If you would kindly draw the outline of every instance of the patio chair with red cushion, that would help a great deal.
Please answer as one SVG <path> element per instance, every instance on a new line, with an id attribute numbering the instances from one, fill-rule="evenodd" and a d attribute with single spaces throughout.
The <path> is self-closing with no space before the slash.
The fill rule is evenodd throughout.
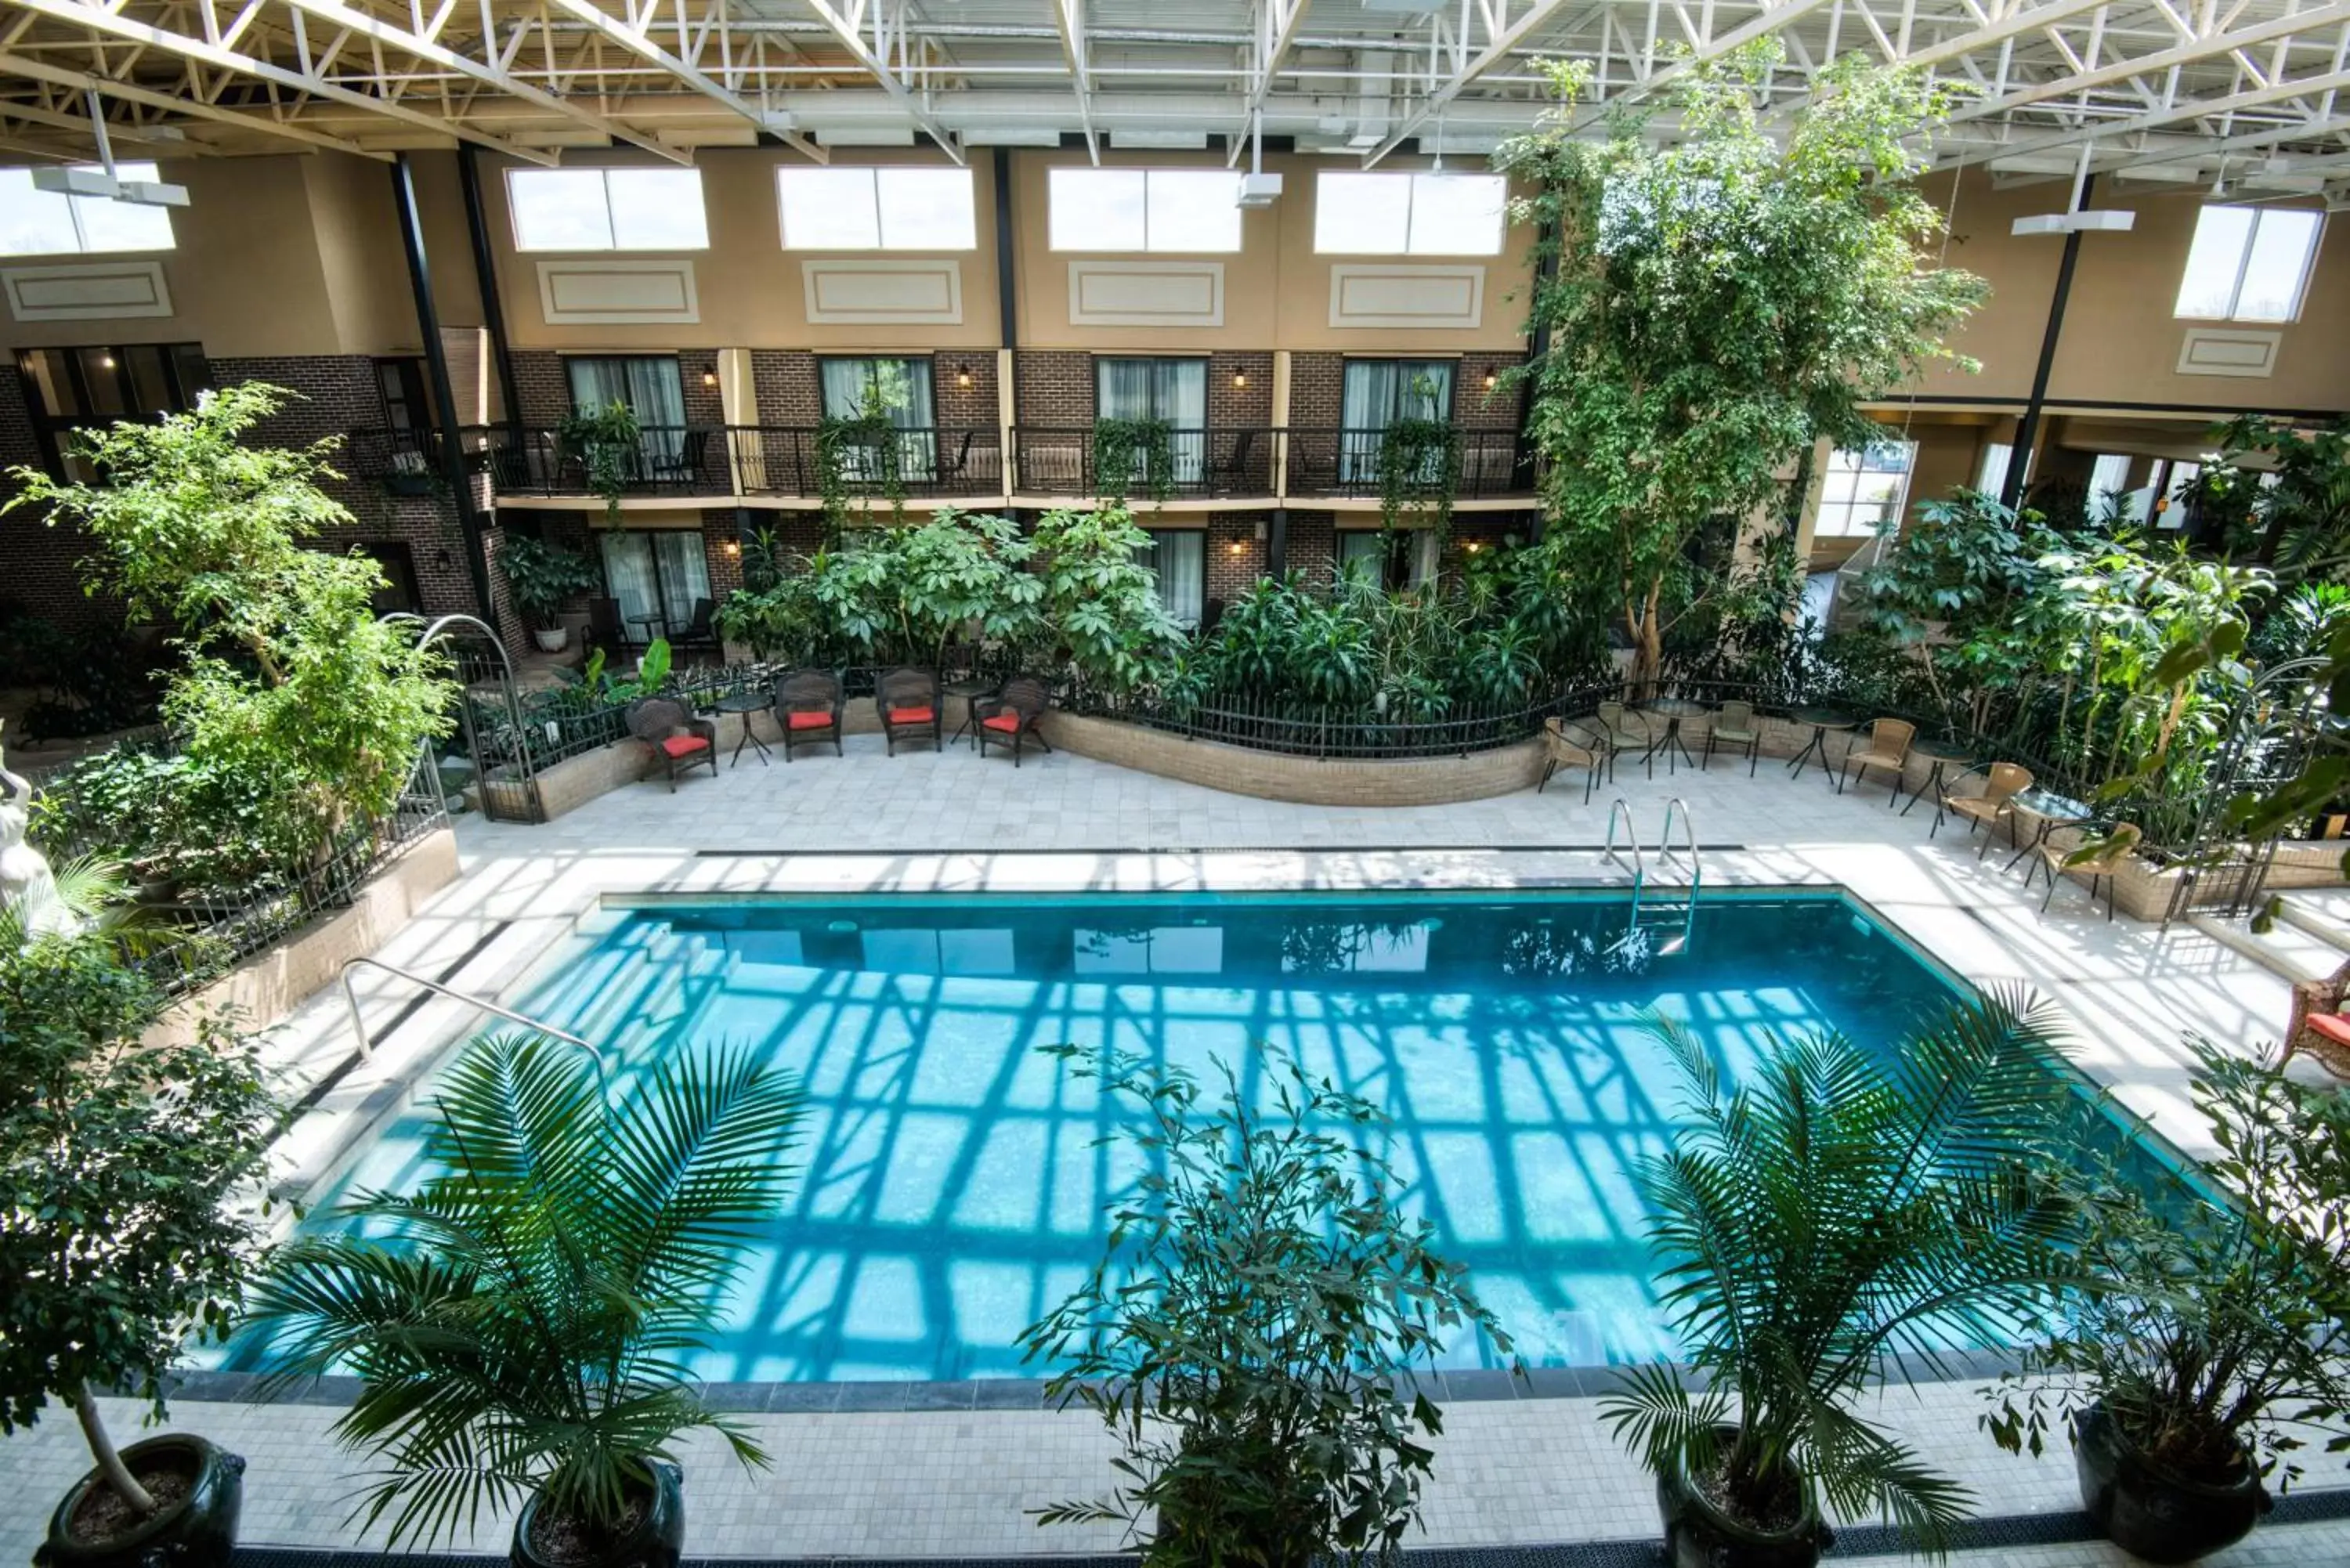
<path id="1" fill-rule="evenodd" d="M 796 747 L 830 743 L 840 753 L 843 690 L 841 680 L 829 671 L 805 670 L 783 677 L 775 685 L 774 709 L 788 764 Z"/>
<path id="2" fill-rule="evenodd" d="M 1045 682 L 1032 677 L 1014 677 L 1005 681 L 994 696 L 974 699 L 973 711 L 977 718 L 975 731 L 983 758 L 990 742 L 1011 747 L 1016 769 L 1025 742 L 1030 739 L 1049 753 L 1052 749 L 1036 726 L 1049 705 L 1050 691 Z"/>
<path id="3" fill-rule="evenodd" d="M 2350 963 L 2345 963 L 2327 978 L 2293 983 L 2292 1010 L 2278 1065 L 2304 1052 L 2334 1076 L 2350 1080 L 2350 1016 L 2345 1013 L 2345 996 L 2350 996 Z"/>
<path id="4" fill-rule="evenodd" d="M 685 704 L 671 698 L 640 698 L 629 705 L 623 719 L 631 735 L 648 743 L 664 765 L 671 793 L 674 793 L 679 772 L 705 764 L 716 774 L 716 726 L 713 721 L 696 718 Z"/>
<path id="5" fill-rule="evenodd" d="M 934 750 L 942 749 L 941 701 L 939 679 L 934 671 L 909 667 L 889 670 L 879 680 L 876 699 L 889 753 L 893 755 L 897 739 L 928 739 Z"/>

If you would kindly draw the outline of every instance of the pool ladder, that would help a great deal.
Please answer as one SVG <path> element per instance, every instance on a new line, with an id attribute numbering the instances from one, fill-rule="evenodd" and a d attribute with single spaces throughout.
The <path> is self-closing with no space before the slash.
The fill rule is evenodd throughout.
<path id="1" fill-rule="evenodd" d="M 371 968 L 523 1026 L 537 1033 L 586 1053 L 595 1065 L 600 1092 L 608 1096 L 608 1068 L 602 1051 L 581 1037 L 477 995 L 463 992 L 424 975 L 369 957 L 360 956 L 348 960 L 341 966 L 340 978 L 351 1025 L 362 1060 L 372 1059 L 372 1044 L 364 1023 L 359 999 L 351 980 L 352 971 L 360 967 Z"/>
<path id="2" fill-rule="evenodd" d="M 1685 880 L 1670 888 L 1680 896 L 1650 902 L 1648 896 L 1647 859 L 1638 842 L 1630 806 L 1620 795 L 1611 805 L 1606 845 L 1606 857 L 1633 873 L 1632 910 L 1625 940 L 1629 944 L 1645 933 L 1657 938 L 1653 950 L 1659 958 L 1685 951 L 1693 937 L 1694 917 L 1702 881 L 1702 866 L 1690 810 L 1680 796 L 1669 800 L 1655 853 L 1659 874 L 1672 876 L 1677 855 L 1685 861 Z M 1676 846 L 1672 831 L 1677 822 L 1681 829 L 1681 842 Z M 1618 845 L 1619 826 L 1624 837 Z"/>

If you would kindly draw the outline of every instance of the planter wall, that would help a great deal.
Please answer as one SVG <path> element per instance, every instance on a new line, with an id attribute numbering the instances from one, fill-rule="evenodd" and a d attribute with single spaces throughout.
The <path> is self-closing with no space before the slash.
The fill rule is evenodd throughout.
<path id="1" fill-rule="evenodd" d="M 1260 798 L 1315 805 L 1389 806 L 1448 804 L 1513 794 L 1532 787 L 1540 778 L 1544 749 L 1538 741 L 1455 757 L 1378 761 L 1319 760 L 1191 739 L 1119 722 L 1055 712 L 1042 721 L 1042 732 L 1055 749 L 1164 777 Z"/>

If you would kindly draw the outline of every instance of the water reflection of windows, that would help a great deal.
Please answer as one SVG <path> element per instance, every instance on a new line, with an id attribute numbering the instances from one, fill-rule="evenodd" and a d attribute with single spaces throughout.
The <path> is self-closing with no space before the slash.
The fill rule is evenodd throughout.
<path id="1" fill-rule="evenodd" d="M 1351 922 L 1295 922 L 1284 929 L 1281 944 L 1282 970 L 1290 974 L 1310 975 L 1352 972 L 1425 973 L 1429 968 L 1430 939 L 1434 927 L 1427 921 L 1394 924 Z"/>
<path id="2" fill-rule="evenodd" d="M 1220 973 L 1223 967 L 1223 930 L 1214 926 L 1144 927 L 1122 930 L 1078 929 L 1073 943 L 1073 969 L 1077 975 L 1160 973 Z"/>

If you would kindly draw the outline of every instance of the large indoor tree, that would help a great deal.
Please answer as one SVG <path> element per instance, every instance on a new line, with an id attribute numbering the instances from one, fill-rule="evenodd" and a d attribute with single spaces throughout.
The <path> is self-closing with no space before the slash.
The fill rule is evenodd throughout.
<path id="1" fill-rule="evenodd" d="M 1934 265 L 1943 221 L 1913 185 L 1924 164 L 1913 137 L 1939 121 L 1942 99 L 1915 71 L 1868 68 L 1851 57 L 1832 66 L 1782 143 L 1759 120 L 1758 92 L 1781 56 L 1767 40 L 1688 67 L 1677 79 L 1669 145 L 1638 109 L 1615 115 L 1604 140 L 1580 140 L 1573 105 L 1587 74 L 1579 65 L 1552 67 L 1565 109 L 1543 129 L 1505 147 L 1499 162 L 1533 192 L 1517 205 L 1555 260 L 1534 286 L 1531 321 L 1548 347 L 1534 364 L 1531 433 L 1545 459 L 1546 548 L 1569 557 L 1630 639 L 1644 679 L 1658 670 L 1666 629 L 1701 593 L 1684 565 L 1700 531 L 1771 508 L 1818 437 L 1859 449 L 1879 435 L 1863 406 L 1951 354 L 1941 340 L 1987 293 L 1975 275 Z"/>

